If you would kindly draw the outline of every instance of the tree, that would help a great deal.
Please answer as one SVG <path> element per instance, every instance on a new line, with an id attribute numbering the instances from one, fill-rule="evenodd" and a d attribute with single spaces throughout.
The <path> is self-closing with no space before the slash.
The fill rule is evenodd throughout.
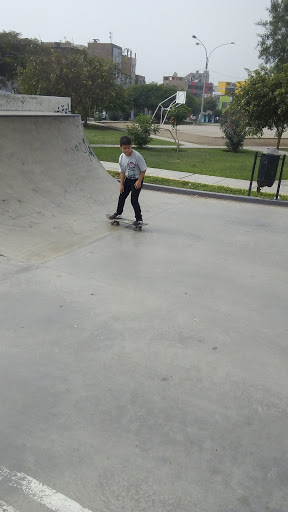
<path id="1" fill-rule="evenodd" d="M 180 144 L 178 131 L 178 127 L 183 121 L 187 119 L 187 117 L 189 114 L 190 110 L 188 106 L 183 104 L 177 107 L 175 106 L 170 109 L 168 114 L 168 118 L 171 122 L 172 130 L 169 130 L 171 134 L 177 145 L 177 152 L 179 152 L 180 148 Z"/>
<path id="2" fill-rule="evenodd" d="M 217 108 L 217 99 L 212 96 L 210 96 L 204 99 L 204 112 L 207 112 L 208 110 L 214 113 Z"/>
<path id="3" fill-rule="evenodd" d="M 26 68 L 21 74 L 19 79 L 19 83 L 21 87 L 21 92 L 28 94 L 67 96 L 71 97 L 73 112 L 81 114 L 86 125 L 88 117 L 93 117 L 95 112 L 99 111 L 119 108 L 119 104 L 122 98 L 122 88 L 117 81 L 119 74 L 119 69 L 113 62 L 108 59 L 100 59 L 96 57 L 89 57 L 86 51 L 80 50 L 69 52 L 65 54 L 52 50 L 48 54 L 37 58 L 32 57 L 29 62 Z"/>
<path id="4" fill-rule="evenodd" d="M 220 127 L 224 134 L 226 147 L 231 151 L 236 153 L 242 149 L 247 132 L 247 128 L 243 124 L 243 114 L 233 106 L 233 102 L 228 110 L 224 112 L 220 119 Z"/>
<path id="5" fill-rule="evenodd" d="M 280 144 L 283 133 L 287 127 L 288 119 L 288 97 L 287 93 L 288 73 L 288 63 L 279 70 L 262 67 L 254 72 L 249 71 L 249 77 L 247 81 L 241 85 L 239 91 L 234 98 L 234 107 L 244 114 L 244 119 L 243 123 L 248 127 L 247 133 L 251 135 L 261 136 L 265 127 L 271 130 L 276 129 L 277 145 L 277 149 L 279 149 Z"/>
<path id="6" fill-rule="evenodd" d="M 127 89 L 128 95 L 131 100 L 136 113 L 143 113 L 147 110 L 153 113 L 156 109 L 160 102 L 171 96 L 176 93 L 177 89 L 176 87 L 169 86 L 161 84 L 152 83 L 148 84 L 135 85 L 131 86 Z"/>
<path id="7" fill-rule="evenodd" d="M 131 137 L 132 141 L 136 146 L 141 148 L 147 146 L 151 140 L 151 133 L 156 134 L 159 130 L 159 126 L 155 124 L 155 122 L 151 116 L 146 116 L 140 113 L 135 119 L 132 125 L 127 128 L 128 135 Z"/>
<path id="8" fill-rule="evenodd" d="M 25 69 L 30 58 L 34 56 L 39 56 L 47 52 L 48 49 L 45 47 L 36 39 L 21 38 L 21 34 L 13 31 L 8 32 L 4 31 L 0 33 L 0 82 L 5 85 L 9 82 L 15 83 L 17 80 L 19 67 L 21 69 Z"/>
<path id="9" fill-rule="evenodd" d="M 119 89 L 117 97 L 112 105 L 109 109 L 108 114 L 110 120 L 118 120 L 122 119 L 122 120 L 126 121 L 130 118 L 131 110 L 133 109 L 133 105 L 131 100 L 128 96 L 126 87 L 121 89 Z"/>
<path id="10" fill-rule="evenodd" d="M 187 106 L 190 110 L 190 114 L 192 114 L 198 117 L 199 113 L 200 115 L 201 107 L 201 97 L 192 94 L 188 91 L 187 90 L 186 100 L 186 104 Z"/>
<path id="11" fill-rule="evenodd" d="M 258 34 L 260 41 L 258 42 L 259 54 L 259 58 L 263 59 L 264 63 L 268 65 L 282 65 L 288 63 L 288 0 L 271 0 L 271 5 L 267 9 L 269 16 L 269 20 L 261 20 L 256 24 L 264 29 L 264 33 Z"/>

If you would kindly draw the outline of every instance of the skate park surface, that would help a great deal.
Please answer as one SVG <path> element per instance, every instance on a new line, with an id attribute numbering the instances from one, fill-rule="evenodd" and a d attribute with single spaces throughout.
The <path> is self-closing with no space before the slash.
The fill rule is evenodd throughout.
<path id="1" fill-rule="evenodd" d="M 125 512 L 267 512 L 286 512 L 288 499 L 287 298 L 287 217 L 285 209 L 269 206 L 208 199 L 143 190 L 140 196 L 144 220 L 148 225 L 140 232 L 110 225 L 104 214 L 115 210 L 119 186 L 103 169 L 86 142 L 78 116 L 0 116 L 0 246 L 0 332 L 1 346 L 0 369 L 1 402 L 0 415 L 0 510 L 24 512 Z M 132 218 L 131 204 L 126 204 L 125 217 Z"/>

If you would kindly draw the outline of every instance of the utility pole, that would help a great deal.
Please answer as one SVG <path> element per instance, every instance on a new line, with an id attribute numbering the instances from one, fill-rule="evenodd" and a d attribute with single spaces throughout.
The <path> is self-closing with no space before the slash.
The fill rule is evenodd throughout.
<path id="1" fill-rule="evenodd" d="M 228 45 L 233 45 L 236 43 L 232 42 L 224 43 L 217 46 L 208 54 L 207 49 L 203 42 L 195 35 L 191 35 L 193 39 L 196 39 L 196 45 L 202 45 L 205 51 L 205 58 L 206 56 L 205 63 L 205 68 L 203 84 L 202 98 L 201 105 L 201 111 L 199 116 L 199 120 L 202 124 L 205 93 L 205 88 L 208 75 L 208 71 L 209 61 L 211 54 L 218 48 Z"/>

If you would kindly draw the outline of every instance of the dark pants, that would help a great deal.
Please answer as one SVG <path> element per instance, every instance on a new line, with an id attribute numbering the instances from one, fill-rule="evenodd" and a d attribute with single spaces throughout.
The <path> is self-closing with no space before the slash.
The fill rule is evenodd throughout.
<path id="1" fill-rule="evenodd" d="M 117 210 L 117 216 L 123 213 L 125 202 L 130 192 L 131 192 L 131 203 L 133 207 L 135 213 L 135 217 L 137 221 L 142 221 L 142 217 L 141 210 L 138 200 L 142 187 L 143 181 L 140 188 L 138 189 L 135 188 L 135 184 L 137 180 L 126 178 L 124 182 L 124 192 L 119 195 Z"/>

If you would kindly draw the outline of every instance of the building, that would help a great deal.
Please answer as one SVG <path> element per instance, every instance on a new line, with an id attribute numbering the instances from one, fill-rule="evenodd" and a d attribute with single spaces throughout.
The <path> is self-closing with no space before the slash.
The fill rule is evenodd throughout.
<path id="1" fill-rule="evenodd" d="M 95 56 L 101 58 L 108 58 L 114 60 L 112 61 L 120 66 L 121 74 L 119 81 L 126 85 L 136 84 L 136 54 L 132 57 L 132 51 L 126 47 L 124 50 L 120 46 L 116 45 L 111 42 L 107 43 L 102 43 L 98 40 L 94 38 L 93 42 L 88 43 L 88 46 L 75 44 L 69 41 L 43 42 L 43 45 L 65 52 L 75 49 L 82 50 L 88 50 L 88 54 L 91 56 Z M 140 83 L 145 83 L 145 77 L 138 75 L 139 77 Z"/>
<path id="2" fill-rule="evenodd" d="M 209 74 L 208 70 L 205 77 L 205 73 L 197 71 L 194 73 L 190 73 L 183 77 L 179 76 L 176 72 L 171 76 L 163 76 L 163 84 L 176 86 L 180 90 L 185 90 L 193 95 L 202 96 L 203 93 L 204 79 L 205 78 L 205 89 L 204 94 L 208 96 L 212 95 L 214 90 L 214 84 L 209 82 Z"/>
<path id="3" fill-rule="evenodd" d="M 189 82 L 188 83 L 188 92 L 189 92 L 194 95 L 198 96 L 202 96 L 203 92 L 203 90 L 204 82 L 200 81 L 191 81 Z M 213 95 L 214 90 L 214 86 L 213 83 L 207 82 L 205 82 L 205 87 L 204 94 L 205 96 L 209 96 Z"/>
<path id="4" fill-rule="evenodd" d="M 222 112 L 225 112 L 229 106 L 232 101 L 233 97 L 233 95 L 239 91 L 239 87 L 245 83 L 245 81 L 231 82 L 224 81 L 222 82 L 218 82 L 217 94 L 219 95 L 219 107 Z"/>
<path id="5" fill-rule="evenodd" d="M 146 81 L 145 76 L 136 74 L 135 77 L 135 85 L 141 85 L 146 84 Z"/>
<path id="6" fill-rule="evenodd" d="M 239 92 L 239 88 L 245 84 L 246 83 L 245 79 L 244 81 L 237 81 L 235 85 L 235 91 L 236 93 Z"/>
<path id="7" fill-rule="evenodd" d="M 88 52 L 90 56 L 95 56 L 101 58 L 108 58 L 112 59 L 114 63 L 121 65 L 122 59 L 122 48 L 119 46 L 112 43 L 101 43 L 94 39 L 93 42 L 88 43 Z"/>
<path id="8" fill-rule="evenodd" d="M 64 52 L 70 50 L 83 50 L 88 48 L 84 45 L 80 45 L 72 43 L 69 41 L 63 41 L 65 42 L 59 41 L 55 41 L 53 42 L 42 42 L 43 45 L 54 49 L 59 50 Z"/>
<path id="9" fill-rule="evenodd" d="M 132 57 L 132 52 L 130 49 L 126 49 L 122 50 L 122 47 L 118 46 L 111 42 L 109 43 L 101 43 L 97 40 L 95 38 L 93 42 L 88 43 L 88 52 L 90 56 L 95 56 L 101 58 L 109 58 L 113 60 L 113 62 L 119 65 L 121 72 L 121 76 L 120 80 L 127 85 L 135 84 L 136 70 L 136 54 Z"/>
<path id="10" fill-rule="evenodd" d="M 13 94 L 14 92 L 13 84 L 10 82 L 5 82 L 7 81 L 3 78 L 2 77 L 3 83 L 1 83 L 1 75 L 0 77 L 0 94 Z"/>
<path id="11" fill-rule="evenodd" d="M 73 43 L 72 43 L 69 41 L 61 42 L 63 41 L 55 41 L 53 42 L 42 42 L 43 45 L 49 47 L 58 49 L 67 48 L 72 48 L 74 47 Z"/>
<path id="12" fill-rule="evenodd" d="M 219 107 L 222 112 L 224 112 L 228 109 L 230 104 L 232 100 L 232 97 L 228 95 L 221 95 L 219 98 Z"/>
<path id="13" fill-rule="evenodd" d="M 122 53 L 122 55 L 121 72 L 125 75 L 129 77 L 129 85 L 134 84 L 135 84 L 136 74 L 136 55 L 135 53 L 133 58 L 132 53 L 132 51 L 128 49 L 124 49 L 126 50 L 126 55 Z"/>
<path id="14" fill-rule="evenodd" d="M 198 69 L 196 72 L 192 73 L 190 73 L 185 77 L 188 81 L 195 82 L 199 81 L 203 83 L 205 77 L 205 82 L 209 82 L 209 71 L 205 72 L 200 72 Z"/>
<path id="15" fill-rule="evenodd" d="M 230 82 L 226 82 L 225 81 L 221 82 L 218 82 L 218 87 L 217 89 L 219 93 L 225 95 L 229 94 L 231 95 L 239 90 L 239 87 L 245 83 L 245 81 Z"/>
<path id="16" fill-rule="evenodd" d="M 163 76 L 163 84 L 166 85 L 171 85 L 175 86 L 180 90 L 187 90 L 188 88 L 188 81 L 184 78 L 186 77 L 180 77 L 175 71 L 172 76 Z"/>
<path id="17" fill-rule="evenodd" d="M 235 85 L 231 82 L 223 81 L 219 82 L 218 83 L 218 92 L 222 95 L 226 95 L 228 89 L 231 90 L 234 86 Z M 234 92 L 234 89 L 233 90 Z"/>

